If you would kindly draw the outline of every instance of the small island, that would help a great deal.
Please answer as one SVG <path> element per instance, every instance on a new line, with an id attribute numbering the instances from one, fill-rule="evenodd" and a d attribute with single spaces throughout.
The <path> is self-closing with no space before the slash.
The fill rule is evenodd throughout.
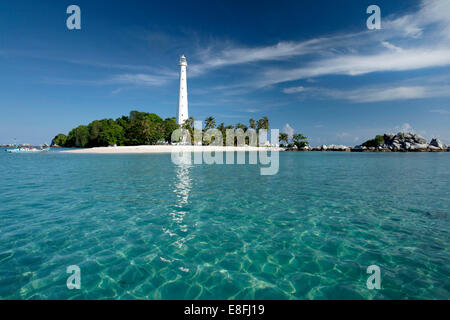
<path id="1" fill-rule="evenodd" d="M 81 125 L 73 129 L 66 135 L 61 133 L 55 136 L 52 141 L 52 147 L 83 148 L 83 150 L 73 150 L 65 152 L 80 153 L 163 153 L 172 152 L 171 138 L 172 132 L 179 128 L 187 129 L 193 137 L 195 119 L 191 117 L 185 121 L 183 125 L 178 125 L 175 117 L 163 119 L 156 114 L 136 111 L 131 111 L 129 116 L 123 116 L 117 119 L 94 120 L 89 125 Z M 400 133 L 395 134 L 385 133 L 354 147 L 343 145 L 324 145 L 312 147 L 305 136 L 300 133 L 294 133 L 291 137 L 286 133 L 280 133 L 279 138 L 280 144 L 265 144 L 254 147 L 242 146 L 220 146 L 204 139 L 200 146 L 196 144 L 195 148 L 200 151 L 205 150 L 225 151 L 233 149 L 235 151 L 245 151 L 258 150 L 258 147 L 263 147 L 278 151 L 333 151 L 356 152 L 446 152 L 450 151 L 450 146 L 444 144 L 437 138 L 432 139 L 429 143 L 420 135 L 412 133 Z M 241 129 L 245 132 L 249 129 L 254 129 L 258 134 L 261 129 L 269 130 L 269 120 L 266 116 L 259 120 L 250 119 L 248 126 L 244 124 L 228 125 L 221 123 L 216 127 L 215 117 L 207 117 L 204 122 L 203 133 L 210 129 L 218 129 L 221 133 L 225 145 L 227 129 Z"/>
<path id="2" fill-rule="evenodd" d="M 83 150 L 71 150 L 63 152 L 78 153 L 162 153 L 171 152 L 175 145 L 171 144 L 172 133 L 179 128 L 186 129 L 189 133 L 192 140 L 190 144 L 194 144 L 195 119 L 191 117 L 185 120 L 182 125 L 178 125 L 175 117 L 163 119 L 156 114 L 136 111 L 131 111 L 129 115 L 114 119 L 93 120 L 89 125 L 81 125 L 73 129 L 66 135 L 62 133 L 55 136 L 51 142 L 52 147 L 77 148 L 83 148 Z M 212 151 L 251 151 L 263 147 L 270 150 L 285 151 L 284 145 L 271 145 L 266 142 L 249 147 L 249 137 L 245 137 L 245 146 L 238 145 L 236 138 L 233 146 L 226 146 L 227 130 L 236 130 L 240 129 L 244 132 L 251 128 L 257 134 L 262 130 L 269 130 L 269 120 L 266 116 L 258 120 L 250 119 L 248 125 L 241 123 L 226 126 L 223 122 L 216 126 L 216 119 L 212 116 L 205 118 L 202 133 L 210 129 L 217 129 L 221 134 L 223 142 L 221 146 L 213 139 L 202 139 L 201 145 L 195 145 L 195 151 L 207 150 Z M 296 146 L 301 147 L 309 145 L 305 138 L 302 134 L 294 134 L 293 140 Z M 279 138 L 288 141 L 287 134 L 282 133 Z"/>
<path id="3" fill-rule="evenodd" d="M 357 145 L 353 147 L 342 145 L 324 145 L 317 147 L 304 146 L 300 148 L 293 146 L 290 150 L 296 149 L 300 151 L 336 151 L 359 152 L 450 152 L 450 145 L 444 145 L 438 138 L 434 138 L 428 143 L 424 138 L 417 134 L 411 133 L 402 133 L 400 132 L 396 134 L 388 133 L 382 135 L 378 135 L 373 139 L 367 141 L 360 145 Z"/>

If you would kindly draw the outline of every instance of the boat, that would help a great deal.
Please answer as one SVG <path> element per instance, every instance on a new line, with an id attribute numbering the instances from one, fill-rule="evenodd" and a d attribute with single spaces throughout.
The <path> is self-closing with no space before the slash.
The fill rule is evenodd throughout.
<path id="1" fill-rule="evenodd" d="M 7 149 L 6 152 L 11 153 L 40 153 L 49 152 L 50 148 L 49 147 L 45 148 L 39 147 L 41 148 L 37 148 L 30 146 L 17 146 L 16 148 L 12 149 Z"/>

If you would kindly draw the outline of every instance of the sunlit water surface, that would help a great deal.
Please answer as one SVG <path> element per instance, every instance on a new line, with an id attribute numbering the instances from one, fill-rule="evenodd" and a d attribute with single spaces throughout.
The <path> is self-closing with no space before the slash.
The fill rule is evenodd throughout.
<path id="1" fill-rule="evenodd" d="M 281 153 L 279 174 L 261 177 L 259 165 L 207 165 L 175 166 L 168 155 L 83 155 L 54 153 L 42 154 L 7 154 L 0 149 L 1 179 L 0 186 L 0 298 L 5 299 L 408 299 L 415 298 L 450 299 L 449 264 L 450 153 L 299 153 Z M 378 265 L 381 270 L 382 290 L 367 290 L 368 265 Z M 68 290 L 66 267 L 77 264 L 81 270 L 81 290 Z"/>

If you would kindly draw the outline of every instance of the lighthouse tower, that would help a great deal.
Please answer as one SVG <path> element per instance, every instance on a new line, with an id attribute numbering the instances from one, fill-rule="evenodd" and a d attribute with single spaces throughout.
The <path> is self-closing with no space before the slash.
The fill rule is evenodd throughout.
<path id="1" fill-rule="evenodd" d="M 179 62 L 180 70 L 180 78 L 179 99 L 178 106 L 177 123 L 181 125 L 188 119 L 188 108 L 187 85 L 187 63 L 186 56 L 182 55 Z"/>

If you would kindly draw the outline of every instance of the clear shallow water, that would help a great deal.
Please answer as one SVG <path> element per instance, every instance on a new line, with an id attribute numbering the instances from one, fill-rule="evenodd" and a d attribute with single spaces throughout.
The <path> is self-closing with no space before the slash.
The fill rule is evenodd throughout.
<path id="1" fill-rule="evenodd" d="M 0 299 L 256 299 L 450 299 L 449 263 L 450 153 L 306 153 L 280 153 L 280 172 L 274 176 L 261 176 L 257 165 L 198 165 L 190 167 L 178 167 L 172 164 L 169 155 L 83 155 L 69 154 L 10 155 L 0 150 L 2 177 L 0 185 Z M 382 289 L 370 291 L 366 287 L 366 268 L 373 263 L 381 267 Z M 68 290 L 66 268 L 70 265 L 79 265 L 81 269 L 81 290 Z"/>

